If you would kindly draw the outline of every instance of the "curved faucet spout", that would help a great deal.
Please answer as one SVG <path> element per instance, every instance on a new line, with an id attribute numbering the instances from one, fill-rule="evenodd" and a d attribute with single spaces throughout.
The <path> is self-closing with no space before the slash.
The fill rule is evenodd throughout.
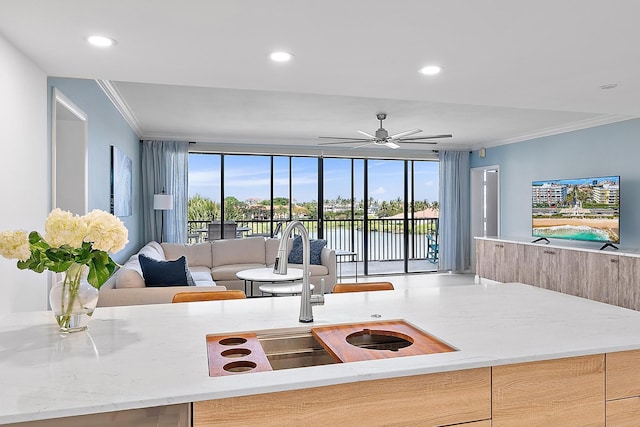
<path id="1" fill-rule="evenodd" d="M 301 235 L 303 248 L 303 275 L 299 321 L 305 323 L 313 322 L 313 318 L 312 305 L 320 305 L 324 304 L 324 288 L 320 295 L 312 295 L 309 278 L 310 252 L 310 243 L 308 231 L 300 221 L 291 221 L 283 231 L 274 266 L 274 273 L 283 275 L 287 274 L 288 261 L 287 248 L 287 242 L 294 229 L 297 229 Z"/>

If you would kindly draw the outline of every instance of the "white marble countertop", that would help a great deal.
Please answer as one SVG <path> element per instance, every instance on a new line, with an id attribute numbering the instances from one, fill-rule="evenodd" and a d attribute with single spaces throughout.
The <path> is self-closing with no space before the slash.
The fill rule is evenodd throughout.
<path id="1" fill-rule="evenodd" d="M 326 305 L 314 307 L 315 323 L 303 325 L 298 322 L 299 296 L 175 304 L 98 308 L 87 332 L 61 336 L 50 312 L 17 313 L 0 317 L 0 423 L 14 422 L 137 408 L 368 380 L 634 349 L 640 349 L 640 313 L 521 284 L 490 284 L 326 295 Z M 456 347 L 456 352 L 217 377 L 209 377 L 205 338 L 207 334 L 273 329 L 308 328 L 312 326 L 388 319 L 404 319 Z"/>

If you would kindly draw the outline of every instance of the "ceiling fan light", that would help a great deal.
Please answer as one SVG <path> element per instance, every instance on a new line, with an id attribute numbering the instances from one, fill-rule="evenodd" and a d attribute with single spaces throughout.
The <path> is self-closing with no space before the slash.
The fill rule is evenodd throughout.
<path id="1" fill-rule="evenodd" d="M 419 69 L 419 73 L 426 75 L 431 76 L 439 74 L 442 70 L 440 66 L 434 65 L 428 65 L 430 66 L 426 66 Z"/>
<path id="2" fill-rule="evenodd" d="M 270 59 L 275 62 L 289 62 L 293 57 L 293 55 L 287 52 L 281 51 L 275 51 L 277 52 L 272 52 L 270 55 Z"/>

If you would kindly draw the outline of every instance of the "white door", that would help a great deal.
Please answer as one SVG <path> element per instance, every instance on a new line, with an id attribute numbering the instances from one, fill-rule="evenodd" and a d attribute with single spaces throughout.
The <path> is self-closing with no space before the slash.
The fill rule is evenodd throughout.
<path id="1" fill-rule="evenodd" d="M 79 215 L 84 215 L 88 209 L 88 184 L 87 115 L 60 92 L 54 88 L 52 105 L 51 164 L 51 209 L 58 207 Z"/>
<path id="2" fill-rule="evenodd" d="M 471 168 L 471 225 L 471 271 L 475 272 L 476 255 L 475 250 L 475 241 L 474 237 L 485 236 L 499 236 L 500 232 L 499 227 L 499 166 L 485 166 L 487 167 Z"/>

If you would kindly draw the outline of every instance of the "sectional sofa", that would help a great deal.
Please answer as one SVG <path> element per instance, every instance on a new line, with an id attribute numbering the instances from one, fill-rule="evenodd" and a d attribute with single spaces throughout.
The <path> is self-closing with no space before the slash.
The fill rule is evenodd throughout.
<path id="1" fill-rule="evenodd" d="M 108 306 L 169 303 L 176 292 L 201 291 L 209 291 L 213 292 L 226 289 L 236 289 L 245 290 L 245 282 L 236 278 L 236 273 L 242 270 L 256 268 L 273 267 L 280 239 L 267 239 L 263 237 L 250 237 L 239 239 L 218 240 L 197 244 L 183 244 L 150 242 L 134 255 L 101 287 L 98 306 Z M 195 282 L 195 286 L 146 287 L 138 257 L 140 253 L 157 260 L 175 260 L 185 255 L 189 271 Z M 325 289 L 330 290 L 336 282 L 336 258 L 334 250 L 325 247 L 320 251 L 320 265 L 310 265 L 311 281 L 319 291 L 321 280 L 325 279 Z M 254 282 L 253 289 L 247 290 L 249 294 L 259 295 L 258 284 Z M 293 240 L 289 239 L 288 246 L 290 252 L 293 246 Z M 297 264 L 288 264 L 294 268 L 303 268 Z"/>

